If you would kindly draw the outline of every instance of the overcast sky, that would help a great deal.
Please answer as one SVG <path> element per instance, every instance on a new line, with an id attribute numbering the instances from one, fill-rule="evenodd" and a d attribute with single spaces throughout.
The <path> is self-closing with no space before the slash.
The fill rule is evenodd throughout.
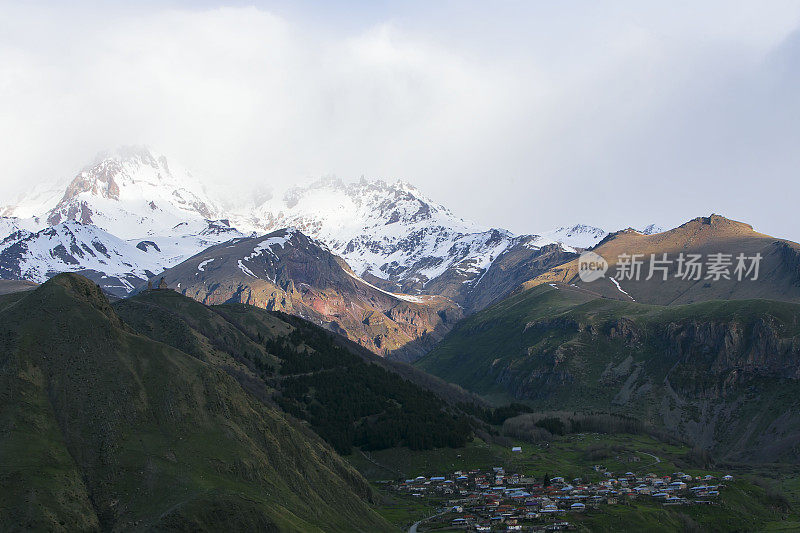
<path id="1" fill-rule="evenodd" d="M 217 2 L 30 2 L 0 3 L 0 205 L 35 182 L 71 177 L 100 151 L 128 144 L 147 144 L 185 164 L 221 194 L 247 195 L 254 188 L 279 188 L 331 173 L 347 180 L 362 176 L 407 180 L 463 217 L 523 233 L 580 221 L 612 229 L 653 222 L 668 226 L 714 212 L 751 223 L 760 231 L 800 240 L 797 214 L 800 183 L 800 1 L 522 2 Z"/>

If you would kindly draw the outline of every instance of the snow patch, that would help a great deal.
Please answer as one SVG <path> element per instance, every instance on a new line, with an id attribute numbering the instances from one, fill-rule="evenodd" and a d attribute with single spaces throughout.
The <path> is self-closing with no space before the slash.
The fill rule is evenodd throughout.
<path id="1" fill-rule="evenodd" d="M 632 301 L 635 301 L 635 299 L 621 287 L 619 283 L 615 278 L 611 277 L 609 279 L 616 287 L 618 291 L 624 294 L 629 297 Z"/>
<path id="2" fill-rule="evenodd" d="M 258 279 L 258 277 L 248 268 L 243 264 L 242 260 L 238 260 L 237 263 L 240 270 L 245 274 L 251 277 Z"/>
<path id="3" fill-rule="evenodd" d="M 368 282 L 357 276 L 345 269 L 344 268 L 344 272 L 354 279 L 382 293 L 394 298 L 409 302 L 416 303 L 425 303 L 423 298 L 405 294 L 396 293 L 392 293 L 384 290 Z"/>
<path id="4" fill-rule="evenodd" d="M 206 260 L 205 260 L 199 264 L 198 263 L 197 269 L 202 272 L 204 271 L 205 266 L 214 261 L 214 258 Z"/>

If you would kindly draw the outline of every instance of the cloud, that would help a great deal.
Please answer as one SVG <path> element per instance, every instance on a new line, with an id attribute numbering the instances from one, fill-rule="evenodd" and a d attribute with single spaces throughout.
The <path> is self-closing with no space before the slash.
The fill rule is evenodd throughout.
<path id="1" fill-rule="evenodd" d="M 577 3 L 500 3 L 492 9 L 473 3 L 422 3 L 341 13 L 346 4 L 294 8 L 143 6 L 24 5 L 0 6 L 0 138 L 8 139 L 0 153 L 0 185 L 10 196 L 34 182 L 74 173 L 98 151 L 123 144 L 150 144 L 203 176 L 210 189 L 235 200 L 266 187 L 280 188 L 324 174 L 407 179 L 464 217 L 522 232 L 570 222 L 587 222 L 615 227 L 655 222 L 669 225 L 713 210 L 749 221 L 765 231 L 780 233 L 792 221 L 789 197 L 800 192 L 792 179 L 798 165 L 797 40 L 798 2 L 775 2 L 771 4 L 712 2 L 701 6 L 620 2 L 600 6 Z"/>

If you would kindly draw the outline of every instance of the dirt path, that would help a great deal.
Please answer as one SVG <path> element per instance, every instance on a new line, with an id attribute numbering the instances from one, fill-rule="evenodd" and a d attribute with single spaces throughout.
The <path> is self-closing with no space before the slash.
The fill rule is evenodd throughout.
<path id="1" fill-rule="evenodd" d="M 660 463 L 661 461 L 659 457 L 653 454 L 646 452 L 641 451 L 637 451 L 638 453 L 646 455 L 653 458 L 654 462 L 649 464 L 642 467 L 640 468 L 649 468 L 649 467 L 654 465 Z"/>
<path id="2" fill-rule="evenodd" d="M 423 519 L 411 525 L 408 531 L 408 533 L 417 533 L 417 529 L 419 525 L 428 520 L 435 518 L 444 514 L 448 511 L 446 510 L 440 512 L 429 517 Z"/>

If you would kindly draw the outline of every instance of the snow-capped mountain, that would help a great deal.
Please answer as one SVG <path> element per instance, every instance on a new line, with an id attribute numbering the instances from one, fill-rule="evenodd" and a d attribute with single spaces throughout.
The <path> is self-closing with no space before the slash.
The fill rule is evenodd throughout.
<path id="1" fill-rule="evenodd" d="M 149 149 L 140 147 L 126 147 L 104 157 L 81 172 L 73 179 L 58 202 L 46 212 L 47 225 L 54 225 L 66 220 L 76 220 L 86 224 L 93 224 L 121 238 L 127 239 L 140 238 L 146 235 L 160 235 L 179 224 L 189 221 L 211 220 L 221 218 L 219 208 L 208 198 L 199 182 L 185 169 L 174 164 L 168 164 L 166 157 L 153 153 Z"/>
<path id="2" fill-rule="evenodd" d="M 656 224 L 651 224 L 638 231 L 644 235 L 651 235 L 665 232 L 667 229 L 663 227 Z"/>
<path id="3" fill-rule="evenodd" d="M 66 188 L 70 185 L 71 179 L 62 179 L 52 183 L 39 183 L 13 201 L 10 205 L 0 206 L 0 217 L 24 220 L 27 226 L 35 225 L 37 230 L 46 226 L 46 217 L 41 217 L 55 206 L 64 195 Z"/>
<path id="4" fill-rule="evenodd" d="M 358 274 L 366 273 L 385 279 L 407 279 L 413 277 L 423 282 L 438 276 L 446 269 L 466 259 L 484 258 L 500 252 L 514 235 L 503 231 L 496 233 L 456 217 L 446 208 L 425 197 L 414 187 L 406 183 L 363 180 L 346 184 L 336 178 L 325 178 L 305 187 L 294 188 L 281 198 L 271 198 L 251 212 L 248 218 L 240 218 L 237 224 L 265 230 L 293 226 L 325 243 L 336 253 L 344 257 Z"/>
<path id="5" fill-rule="evenodd" d="M 584 249 L 592 247 L 603 239 L 609 232 L 604 229 L 589 225 L 579 224 L 568 227 L 560 227 L 554 230 L 543 232 L 542 236 L 547 239 L 557 242 L 569 247 L 577 249 Z"/>
<path id="6" fill-rule="evenodd" d="M 0 239 L 15 232 L 22 230 L 33 232 L 37 231 L 42 228 L 42 224 L 36 218 L 0 217 Z"/>
<path id="7" fill-rule="evenodd" d="M 129 291 L 144 279 L 146 271 L 154 274 L 177 264 L 211 245 L 244 236 L 219 216 L 221 210 L 206 194 L 200 184 L 188 171 L 143 147 L 126 147 L 100 158 L 72 179 L 59 185 L 38 187 L 16 204 L 0 209 L 0 238 L 5 238 L 4 245 L 20 263 L 15 269 L 7 256 L 3 276 L 17 275 L 33 281 L 43 281 L 50 274 L 62 271 L 96 271 L 108 276 L 95 281 L 110 292 Z M 94 244 L 117 253 L 114 258 L 92 255 L 98 250 Z M 75 252 L 67 257 L 61 250 L 70 248 L 74 244 Z"/>
<path id="8" fill-rule="evenodd" d="M 132 239 L 128 242 L 135 243 L 137 248 L 156 252 L 165 268 L 169 268 L 202 251 L 210 246 L 234 239 L 246 236 L 230 225 L 226 219 L 220 220 L 195 220 L 182 222 L 169 229 L 166 234 L 156 235 L 149 235 L 142 239 Z"/>
<path id="9" fill-rule="evenodd" d="M 78 272 L 98 283 L 109 293 L 119 296 L 127 295 L 136 286 L 166 268 L 159 254 L 145 248 L 136 246 L 96 227 L 72 221 L 68 221 L 34 232 L 19 230 L 0 241 L 0 279 L 23 279 L 40 283 L 60 272 Z"/>
<path id="10" fill-rule="evenodd" d="M 563 244 L 564 246 L 576 249 L 587 249 L 596 245 L 612 232 L 605 229 L 589 225 L 579 224 L 574 226 L 564 227 L 560 227 L 554 230 L 544 232 L 540 233 L 543 238 Z M 666 230 L 662 227 L 655 224 L 651 224 L 640 230 L 634 230 L 642 234 L 648 235 L 660 233 Z"/>
<path id="11" fill-rule="evenodd" d="M 252 211 L 236 218 L 236 225 L 261 231 L 293 226 L 324 243 L 335 253 L 344 258 L 357 274 L 389 290 L 410 293 L 443 294 L 461 303 L 469 290 L 501 255 L 524 241 L 526 249 L 535 255 L 542 246 L 557 244 L 555 240 L 540 236 L 519 237 L 506 230 L 481 226 L 458 217 L 445 207 L 424 196 L 418 189 L 407 183 L 362 180 L 356 183 L 346 183 L 334 178 L 325 178 L 305 187 L 292 188 L 282 197 L 269 199 Z"/>
<path id="12" fill-rule="evenodd" d="M 580 249 L 592 247 L 609 233 L 603 229 L 584 225 L 565 227 L 535 235 L 515 235 L 505 229 L 485 227 L 462 219 L 408 183 L 364 180 L 352 184 L 330 177 L 275 197 L 261 194 L 246 199 L 247 207 L 231 213 L 210 197 L 190 172 L 146 148 L 128 147 L 103 156 L 60 186 L 40 187 L 14 205 L 0 209 L 0 238 L 7 236 L 7 247 L 30 237 L 25 231 L 38 235 L 37 253 L 29 253 L 18 275 L 37 280 L 63 263 L 90 270 L 101 268 L 90 255 L 73 254 L 69 262 L 59 262 L 60 253 L 54 249 L 44 258 L 42 230 L 69 221 L 74 233 L 81 223 L 89 233 L 99 230 L 121 242 L 138 251 L 128 260 L 131 278 L 141 279 L 142 271 L 172 267 L 213 245 L 254 233 L 261 234 L 292 226 L 327 246 L 333 253 L 345 259 L 356 275 L 390 293 L 444 295 L 469 309 L 486 305 L 512 288 L 510 284 L 524 277 L 532 277 Z M 105 273 L 115 278 L 122 271 L 107 265 Z M 107 249 L 123 250 L 119 242 L 105 244 Z M 32 266 L 36 260 L 42 262 L 37 269 Z M 144 253 L 149 261 L 145 262 L 138 254 Z"/>

